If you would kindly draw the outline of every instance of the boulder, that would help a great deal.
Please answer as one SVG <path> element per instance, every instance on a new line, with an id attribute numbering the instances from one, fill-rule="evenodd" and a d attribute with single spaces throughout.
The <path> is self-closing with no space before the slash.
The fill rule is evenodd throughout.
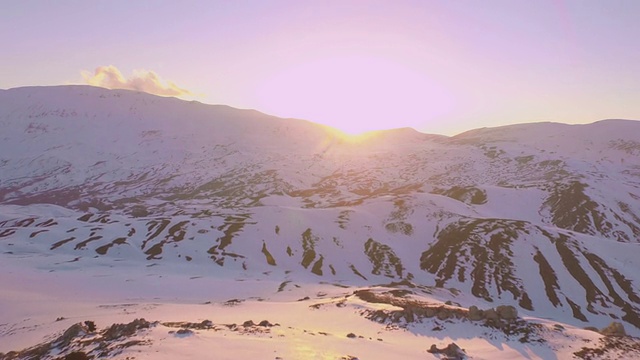
<path id="1" fill-rule="evenodd" d="M 205 320 L 201 322 L 200 325 L 203 328 L 209 328 L 213 326 L 213 322 L 210 320 Z"/>
<path id="2" fill-rule="evenodd" d="M 437 318 L 440 320 L 444 320 L 449 319 L 451 315 L 449 311 L 445 309 L 441 309 L 437 314 Z"/>
<path id="3" fill-rule="evenodd" d="M 74 338 L 78 337 L 87 333 L 87 328 L 80 323 L 76 323 L 68 328 L 63 334 L 54 341 L 55 345 L 63 348 L 68 346 Z"/>
<path id="4" fill-rule="evenodd" d="M 502 305 L 497 307 L 496 308 L 496 312 L 500 318 L 505 320 L 510 321 L 517 319 L 518 315 L 517 309 L 513 306 L 506 305 Z"/>
<path id="5" fill-rule="evenodd" d="M 456 344 L 455 343 L 451 343 L 441 352 L 450 359 L 453 359 L 460 360 L 464 359 L 465 355 L 464 351 Z"/>
<path id="6" fill-rule="evenodd" d="M 192 330 L 183 328 L 184 329 L 181 329 L 177 330 L 176 334 L 180 336 L 190 336 L 194 334 L 194 332 Z"/>
<path id="7" fill-rule="evenodd" d="M 626 336 L 626 332 L 622 323 L 613 321 L 610 325 L 609 325 L 601 330 L 600 333 L 607 336 Z"/>
<path id="8" fill-rule="evenodd" d="M 468 314 L 469 320 L 474 321 L 478 321 L 483 319 L 484 317 L 483 311 L 478 308 L 477 306 L 473 305 L 469 308 Z"/>
<path id="9" fill-rule="evenodd" d="M 86 360 L 90 359 L 86 353 L 82 352 L 71 352 L 64 357 L 64 360 Z"/>
<path id="10" fill-rule="evenodd" d="M 499 320 L 499 316 L 495 309 L 489 309 L 484 311 L 484 317 L 486 320 L 490 320 L 495 321 Z"/>
<path id="11" fill-rule="evenodd" d="M 425 309 L 418 307 L 410 306 L 406 308 L 406 310 L 412 312 L 415 316 L 420 317 L 426 316 L 425 315 Z"/>
<path id="12" fill-rule="evenodd" d="M 141 329 L 150 328 L 151 324 L 143 318 L 139 318 L 141 319 L 136 319 L 131 322 L 127 324 L 114 324 L 110 327 L 104 332 L 103 337 L 106 341 L 110 341 L 122 337 L 131 336 Z"/>
<path id="13" fill-rule="evenodd" d="M 463 349 L 461 349 L 458 345 L 454 343 L 450 343 L 447 347 L 440 349 L 434 344 L 426 351 L 433 354 L 441 354 L 445 355 L 447 359 L 452 360 L 461 360 L 465 359 L 466 355 Z"/>

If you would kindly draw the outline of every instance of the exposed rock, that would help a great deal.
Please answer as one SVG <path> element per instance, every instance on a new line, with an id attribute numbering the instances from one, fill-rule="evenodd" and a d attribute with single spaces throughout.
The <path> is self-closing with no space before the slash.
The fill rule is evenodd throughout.
<path id="1" fill-rule="evenodd" d="M 188 329 L 180 329 L 176 331 L 177 336 L 178 335 L 185 336 L 189 336 L 194 334 L 194 332 L 192 330 Z"/>
<path id="2" fill-rule="evenodd" d="M 637 338 L 629 336 L 603 336 L 596 342 L 592 342 L 587 346 L 582 347 L 579 351 L 573 353 L 574 358 L 587 360 L 594 359 L 639 359 L 640 349 L 640 340 Z"/>
<path id="3" fill-rule="evenodd" d="M 469 308 L 468 314 L 469 320 L 474 321 L 478 321 L 483 319 L 484 317 L 484 313 L 481 309 L 480 311 L 477 306 L 473 305 Z"/>
<path id="4" fill-rule="evenodd" d="M 82 352 L 74 352 L 67 354 L 64 358 L 64 360 L 86 360 L 90 359 L 86 353 Z"/>
<path id="5" fill-rule="evenodd" d="M 94 332 L 98 329 L 97 328 L 94 321 L 85 321 L 84 324 L 86 325 L 88 333 L 89 332 Z"/>
<path id="6" fill-rule="evenodd" d="M 144 329 L 148 328 L 152 325 L 143 318 L 139 318 L 141 319 L 136 319 L 131 322 L 127 324 L 114 324 L 105 331 L 103 335 L 103 339 L 107 341 L 113 340 L 125 336 L 130 336 L 136 333 L 140 329 Z"/>
<path id="7" fill-rule="evenodd" d="M 275 325 L 271 323 L 267 320 L 265 320 L 261 321 L 258 325 L 258 326 L 265 327 L 271 327 Z"/>
<path id="8" fill-rule="evenodd" d="M 499 320 L 499 316 L 495 309 L 489 309 L 484 311 L 484 318 L 487 320 L 495 321 Z"/>
<path id="9" fill-rule="evenodd" d="M 349 333 L 345 336 L 347 336 L 347 338 L 356 338 L 357 336 L 353 333 Z"/>
<path id="10" fill-rule="evenodd" d="M 412 309 L 408 309 L 404 311 L 404 315 L 406 320 L 408 323 L 416 321 L 415 320 L 413 311 L 410 310 Z"/>
<path id="11" fill-rule="evenodd" d="M 516 308 L 513 306 L 505 305 L 501 305 L 497 307 L 496 306 L 495 310 L 498 315 L 501 319 L 507 320 L 509 321 L 514 320 L 518 317 L 518 313 Z"/>
<path id="12" fill-rule="evenodd" d="M 80 323 L 76 323 L 68 328 L 54 343 L 55 345 L 63 348 L 69 345 L 73 339 L 87 332 L 87 328 Z"/>
<path id="13" fill-rule="evenodd" d="M 393 322 L 399 322 L 402 317 L 403 319 L 404 313 L 401 311 L 396 311 L 391 313 L 393 315 L 391 315 Z"/>
<path id="14" fill-rule="evenodd" d="M 51 341 L 17 352 L 11 352 L 0 357 L 0 359 L 44 359 L 69 360 L 80 360 L 98 358 L 107 358 L 111 355 L 113 351 L 120 351 L 124 348 L 144 343 L 144 340 L 130 340 L 123 343 L 115 344 L 123 337 L 128 337 L 134 335 L 139 329 L 148 328 L 152 325 L 144 319 L 137 319 L 127 324 L 114 324 L 107 329 L 97 333 L 95 331 L 89 332 L 89 328 L 96 330 L 95 323 L 88 321 L 84 323 L 76 323 L 69 327 L 62 335 Z M 92 346 L 91 355 L 79 350 Z M 63 354 L 71 350 L 67 355 L 59 355 L 62 357 L 51 357 L 59 354 Z M 92 336 L 87 337 L 88 333 Z"/>
<path id="15" fill-rule="evenodd" d="M 426 317 L 428 318 L 432 318 L 432 317 L 436 316 L 437 310 L 433 308 L 430 307 L 426 308 L 424 312 Z"/>
<path id="16" fill-rule="evenodd" d="M 626 332 L 624 327 L 622 323 L 618 322 L 612 322 L 611 324 L 601 330 L 600 333 L 607 336 L 626 336 Z"/>
<path id="17" fill-rule="evenodd" d="M 235 306 L 240 305 L 242 302 L 246 301 L 242 299 L 231 299 L 224 302 L 224 305 L 229 306 Z"/>
<path id="18" fill-rule="evenodd" d="M 382 323 L 386 321 L 388 319 L 389 315 L 383 310 L 377 310 L 373 312 L 372 312 L 370 316 L 370 319 L 374 321 Z"/>
<path id="19" fill-rule="evenodd" d="M 255 324 L 252 320 L 248 320 L 246 321 L 241 325 L 244 327 L 248 327 L 255 326 Z"/>
<path id="20" fill-rule="evenodd" d="M 200 324 L 202 328 L 209 328 L 213 326 L 213 322 L 210 320 L 205 320 L 200 323 Z"/>
<path id="21" fill-rule="evenodd" d="M 485 190 L 475 187 L 468 187 L 454 186 L 449 189 L 436 189 L 432 192 L 439 194 L 452 198 L 467 204 L 473 204 L 478 205 L 486 203 L 487 199 L 487 195 Z"/>
<path id="22" fill-rule="evenodd" d="M 445 320 L 449 318 L 450 318 L 450 312 L 444 309 L 441 309 L 437 314 L 437 318 L 440 320 Z"/>
<path id="23" fill-rule="evenodd" d="M 434 354 L 441 354 L 445 355 L 447 359 L 454 360 L 462 360 L 466 358 L 466 355 L 463 349 L 461 349 L 456 343 L 451 343 L 444 348 L 440 349 L 433 343 L 430 348 L 427 352 Z"/>

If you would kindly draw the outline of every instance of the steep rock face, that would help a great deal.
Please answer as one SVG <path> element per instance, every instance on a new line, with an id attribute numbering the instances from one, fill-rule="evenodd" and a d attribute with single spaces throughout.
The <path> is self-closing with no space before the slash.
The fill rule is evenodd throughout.
<path id="1" fill-rule="evenodd" d="M 640 122 L 613 120 L 586 125 L 539 123 L 473 130 L 453 137 L 427 135 L 408 129 L 378 132 L 359 142 L 344 136 L 337 130 L 304 121 L 277 118 L 257 112 L 163 98 L 127 91 L 74 86 L 14 89 L 0 92 L 0 256 L 17 257 L 33 253 L 62 254 L 82 262 L 97 258 L 117 261 L 182 262 L 218 271 L 299 273 L 316 279 L 352 283 L 408 280 L 427 285 L 457 287 L 485 302 L 507 303 L 550 316 L 567 314 L 577 321 L 596 321 L 602 327 L 616 317 L 640 329 L 638 295 L 640 267 L 632 254 L 637 253 L 640 239 Z"/>
<path id="2" fill-rule="evenodd" d="M 586 234 L 602 236 L 620 241 L 637 241 L 640 237 L 640 218 L 629 205 L 621 201 L 610 207 L 595 201 L 587 194 L 588 185 L 577 181 L 556 184 L 543 205 L 542 211 L 548 212 L 552 224 L 558 227 Z"/>
<path id="3" fill-rule="evenodd" d="M 468 186 L 470 187 L 463 187 L 455 186 L 451 188 L 444 190 L 436 190 L 435 193 L 441 194 L 452 198 L 468 204 L 480 205 L 486 203 L 487 199 L 486 192 L 476 187 Z"/>
<path id="4" fill-rule="evenodd" d="M 550 304 L 556 308 L 566 307 L 571 309 L 573 318 L 587 322 L 590 315 L 608 315 L 615 318 L 620 317 L 640 328 L 639 316 L 640 306 L 637 284 L 633 286 L 626 269 L 617 268 L 585 248 L 584 244 L 566 233 L 543 228 L 526 222 L 497 219 L 462 219 L 449 225 L 437 234 L 436 242 L 423 252 L 420 259 L 421 269 L 436 275 L 436 286 L 470 284 L 470 290 L 473 295 L 492 302 L 499 298 L 512 297 L 522 309 L 532 310 L 541 305 L 546 306 Z M 531 271 L 538 268 L 539 277 L 533 281 Z M 547 298 L 539 296 L 541 280 Z M 621 314 L 611 308 L 622 310 Z M 582 289 L 576 292 L 576 286 Z M 552 264 L 549 259 L 555 259 Z"/>
<path id="5" fill-rule="evenodd" d="M 403 267 L 401 261 L 389 246 L 377 242 L 370 237 L 364 245 L 364 251 L 371 262 L 373 266 L 371 273 L 375 275 L 385 274 L 385 276 L 393 278 L 397 276 L 398 277 L 403 278 Z"/>
<path id="6" fill-rule="evenodd" d="M 513 243 L 518 240 L 519 235 L 527 232 L 526 223 L 518 221 L 512 221 L 496 219 L 464 219 L 447 226 L 437 236 L 437 241 L 427 250 L 423 252 L 420 258 L 420 265 L 422 269 L 436 275 L 436 286 L 443 287 L 454 275 L 459 282 L 465 282 L 468 276 L 473 283 L 471 290 L 473 295 L 493 302 L 489 288 L 493 288 L 499 294 L 506 291 L 510 292 L 514 299 L 518 299 L 520 306 L 532 310 L 531 301 L 520 279 L 517 278 L 512 247 L 518 245 Z"/>

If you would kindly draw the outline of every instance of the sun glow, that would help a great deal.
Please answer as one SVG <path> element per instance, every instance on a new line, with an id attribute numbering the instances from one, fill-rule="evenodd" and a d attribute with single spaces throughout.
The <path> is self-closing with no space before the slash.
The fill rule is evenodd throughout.
<path id="1" fill-rule="evenodd" d="M 369 142 L 370 140 L 378 138 L 382 132 L 379 130 L 368 130 L 356 132 L 350 132 L 344 131 L 340 129 L 337 129 L 331 133 L 339 144 L 354 145 L 360 145 Z"/>
<path id="2" fill-rule="evenodd" d="M 261 110 L 279 116 L 300 118 L 335 127 L 349 134 L 360 134 L 367 131 L 406 127 L 422 128 L 446 113 L 452 105 L 452 100 L 448 93 L 423 73 L 418 72 L 390 60 L 371 57 L 350 56 L 344 57 L 325 58 L 291 67 L 271 76 L 263 81 L 256 91 Z"/>

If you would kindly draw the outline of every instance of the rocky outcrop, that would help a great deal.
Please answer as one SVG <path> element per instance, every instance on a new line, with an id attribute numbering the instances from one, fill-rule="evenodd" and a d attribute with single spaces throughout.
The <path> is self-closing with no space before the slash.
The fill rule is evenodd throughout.
<path id="1" fill-rule="evenodd" d="M 499 318 L 504 320 L 509 321 L 517 319 L 518 315 L 518 313 L 517 309 L 513 306 L 503 305 L 499 305 L 501 306 L 496 307 L 495 310 L 499 317 Z"/>
<path id="2" fill-rule="evenodd" d="M 420 268 L 436 276 L 436 286 L 444 287 L 446 283 L 452 280 L 462 282 L 472 282 L 471 290 L 473 295 L 492 302 L 495 296 L 489 288 L 496 288 L 498 293 L 509 292 L 518 300 L 521 307 L 531 310 L 532 306 L 528 293 L 524 287 L 523 280 L 518 277 L 513 259 L 513 248 L 530 232 L 531 224 L 521 221 L 494 219 L 474 219 L 470 218 L 461 220 L 452 223 L 438 233 L 436 241 L 430 248 L 423 252 L 420 258 Z"/>
<path id="3" fill-rule="evenodd" d="M 425 318 L 437 318 L 438 320 L 459 319 L 463 319 L 473 321 L 483 321 L 488 325 L 500 327 L 505 324 L 519 321 L 517 309 L 513 306 L 507 305 L 501 305 L 494 308 L 483 310 L 474 305 L 467 309 L 456 306 L 439 303 L 428 303 L 400 296 L 396 296 L 395 292 L 380 293 L 369 290 L 358 290 L 354 294 L 362 300 L 373 303 L 384 303 L 402 308 L 402 310 L 377 310 L 369 313 L 368 318 L 378 322 L 397 322 L 404 321 L 408 323 L 419 321 Z"/>
<path id="4" fill-rule="evenodd" d="M 391 278 L 396 277 L 402 277 L 403 273 L 403 265 L 399 258 L 389 246 L 376 241 L 370 237 L 364 245 L 364 252 L 367 256 L 373 267 L 371 273 L 375 275 L 383 275 Z"/>
<path id="5" fill-rule="evenodd" d="M 151 323 L 142 318 L 139 319 L 136 319 L 129 323 L 125 324 L 114 324 L 105 331 L 102 335 L 104 340 L 108 341 L 116 339 L 122 337 L 127 337 L 135 334 L 138 330 L 150 328 Z"/>
<path id="6" fill-rule="evenodd" d="M 627 335 L 624 327 L 622 323 L 613 321 L 611 324 L 604 328 L 600 330 L 600 333 L 607 336 L 625 336 Z"/>
<path id="7" fill-rule="evenodd" d="M 475 205 L 479 205 L 483 204 L 487 202 L 487 195 L 485 191 L 477 187 L 470 186 L 464 187 L 459 186 L 455 186 L 446 190 L 442 189 L 438 189 L 434 191 L 434 193 L 443 195 L 454 199 L 462 202 L 466 204 Z"/>
<path id="8" fill-rule="evenodd" d="M 469 320 L 474 321 L 479 321 L 483 319 L 484 317 L 484 312 L 477 307 L 477 306 L 474 305 L 470 307 L 469 306 L 468 315 Z"/>
<path id="9" fill-rule="evenodd" d="M 114 324 L 102 331 L 98 331 L 93 320 L 74 324 L 65 330 L 62 335 L 51 341 L 20 351 L 14 351 L 0 356 L 4 360 L 25 360 L 49 358 L 53 356 L 62 356 L 54 359 L 69 359 L 78 360 L 90 358 L 108 358 L 125 348 L 144 343 L 142 340 L 130 340 L 139 331 L 153 326 L 153 324 L 141 318 L 126 324 Z M 86 353 L 82 351 L 78 351 L 78 347 L 92 349 Z"/>
<path id="10" fill-rule="evenodd" d="M 447 359 L 454 360 L 461 360 L 466 359 L 466 352 L 455 343 L 451 343 L 445 347 L 441 349 L 436 346 L 436 344 L 432 344 L 430 348 L 426 351 L 433 354 L 440 354 L 445 355 Z"/>

